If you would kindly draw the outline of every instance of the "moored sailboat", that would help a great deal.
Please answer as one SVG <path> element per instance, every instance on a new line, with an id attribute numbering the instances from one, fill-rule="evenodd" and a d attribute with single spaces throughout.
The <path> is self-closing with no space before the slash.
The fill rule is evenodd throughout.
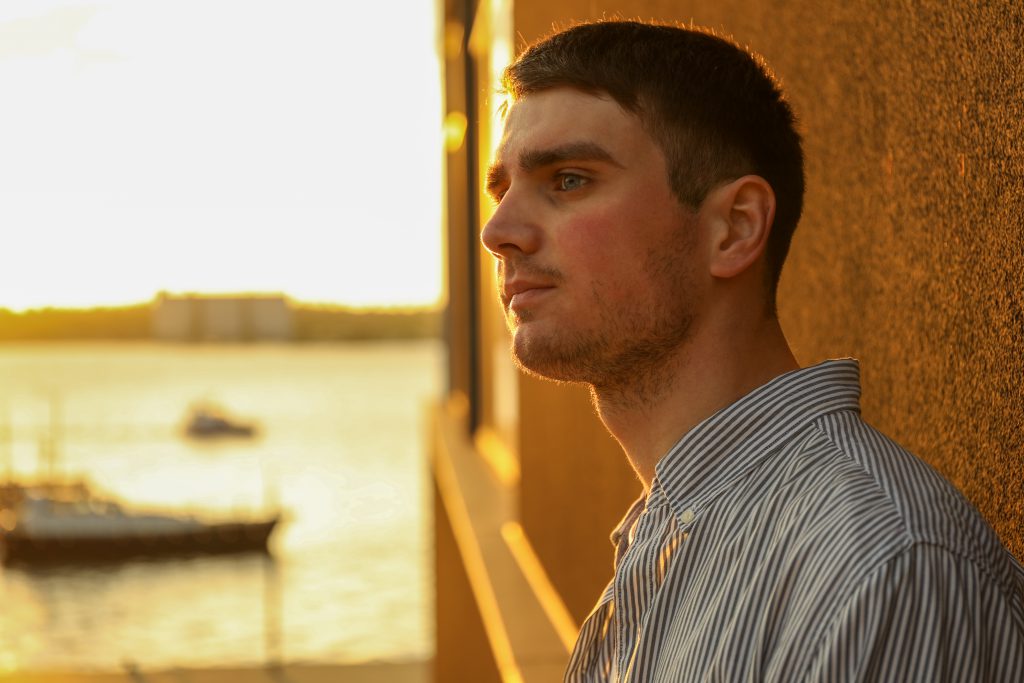
<path id="1" fill-rule="evenodd" d="M 143 557 L 150 558 L 247 552 L 268 552 L 268 539 L 280 520 L 279 514 L 250 519 L 204 520 L 194 516 L 128 510 L 118 503 L 91 495 L 85 487 L 76 488 L 76 495 L 54 495 L 42 488 L 23 488 L 21 497 L 0 513 L 0 540 L 4 564 L 33 563 L 106 562 Z"/>

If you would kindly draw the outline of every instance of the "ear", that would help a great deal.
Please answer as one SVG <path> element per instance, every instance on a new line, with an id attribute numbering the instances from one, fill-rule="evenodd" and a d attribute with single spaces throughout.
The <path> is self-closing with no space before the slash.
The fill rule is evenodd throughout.
<path id="1" fill-rule="evenodd" d="M 709 269 L 711 275 L 718 278 L 733 278 L 745 272 L 755 264 L 764 252 L 775 213 L 776 203 L 774 192 L 766 180 L 757 175 L 747 175 L 714 189 L 709 193 L 701 207 L 701 212 L 710 224 Z"/>

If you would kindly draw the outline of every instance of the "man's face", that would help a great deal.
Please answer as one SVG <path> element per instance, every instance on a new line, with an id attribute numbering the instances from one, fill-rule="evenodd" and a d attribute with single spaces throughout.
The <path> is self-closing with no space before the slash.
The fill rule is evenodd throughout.
<path id="1" fill-rule="evenodd" d="M 617 386 L 637 373 L 653 370 L 686 340 L 701 297 L 693 277 L 698 240 L 694 214 L 681 205 L 669 187 L 664 156 L 636 116 L 623 110 L 613 99 L 586 94 L 570 88 L 556 88 L 529 95 L 512 105 L 507 117 L 502 142 L 488 176 L 488 190 L 499 203 L 482 233 L 482 243 L 496 257 L 501 301 L 513 339 L 513 353 L 523 368 L 551 379 L 585 382 L 598 387 Z"/>

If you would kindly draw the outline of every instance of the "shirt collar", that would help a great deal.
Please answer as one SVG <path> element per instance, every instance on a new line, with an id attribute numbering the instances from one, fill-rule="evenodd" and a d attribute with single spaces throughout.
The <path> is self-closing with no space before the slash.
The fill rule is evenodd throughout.
<path id="1" fill-rule="evenodd" d="M 808 423 L 828 413 L 849 410 L 859 412 L 859 363 L 852 358 L 825 362 L 781 375 L 707 418 L 682 437 L 655 466 L 655 476 L 650 496 L 665 496 L 678 519 L 685 510 L 687 522 L 699 515 L 703 507 L 745 472 L 756 464 Z"/>

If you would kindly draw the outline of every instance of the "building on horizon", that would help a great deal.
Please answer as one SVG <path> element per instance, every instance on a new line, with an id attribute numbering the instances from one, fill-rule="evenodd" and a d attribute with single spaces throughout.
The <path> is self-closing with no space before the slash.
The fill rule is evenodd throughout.
<path id="1" fill-rule="evenodd" d="M 232 295 L 171 294 L 162 291 L 154 301 L 152 309 L 152 333 L 154 339 L 166 341 L 207 342 L 242 341 L 291 341 L 295 335 L 294 311 L 287 298 L 278 294 Z"/>

